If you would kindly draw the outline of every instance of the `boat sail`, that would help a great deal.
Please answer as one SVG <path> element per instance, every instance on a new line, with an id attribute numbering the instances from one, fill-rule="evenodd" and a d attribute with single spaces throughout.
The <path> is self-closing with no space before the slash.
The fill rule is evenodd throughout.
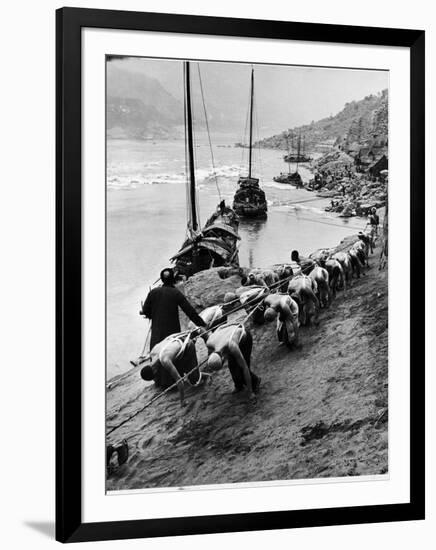
<path id="1" fill-rule="evenodd" d="M 184 62 L 185 139 L 185 154 L 187 171 L 186 188 L 187 214 L 187 235 L 179 252 L 172 257 L 171 261 L 175 262 L 175 270 L 177 278 L 188 278 L 198 272 L 212 267 L 227 266 L 239 266 L 238 246 L 240 238 L 238 232 L 239 219 L 234 212 L 222 199 L 216 210 L 201 229 L 200 224 L 196 185 L 192 112 L 190 62 Z"/>
<path id="2" fill-rule="evenodd" d="M 259 185 L 259 178 L 252 178 L 253 121 L 254 84 L 254 70 L 252 67 L 251 76 L 250 105 L 249 122 L 249 152 L 248 177 L 240 177 L 238 181 L 238 188 L 234 196 L 233 209 L 242 218 L 267 218 L 267 205 L 265 193 Z"/>

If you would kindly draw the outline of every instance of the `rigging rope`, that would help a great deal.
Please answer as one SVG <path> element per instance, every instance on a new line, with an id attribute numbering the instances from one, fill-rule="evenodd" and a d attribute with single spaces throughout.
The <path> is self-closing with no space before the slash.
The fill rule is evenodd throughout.
<path id="1" fill-rule="evenodd" d="M 245 324 L 255 311 L 261 304 L 262 300 L 257 304 L 252 303 L 259 299 L 259 295 L 254 297 L 220 317 L 216 320 L 224 319 L 207 330 L 192 338 L 193 343 L 199 338 L 223 325 L 227 323 L 227 317 L 233 313 L 249 307 L 254 306 L 240 323 Z M 185 380 L 187 377 L 206 363 L 208 359 L 206 359 L 174 383 L 149 401 L 140 409 L 121 422 L 121 423 L 110 429 L 106 434 L 107 436 L 125 424 L 139 414 L 172 389 L 181 381 Z M 266 290 L 270 290 L 290 280 L 294 276 L 292 275 L 265 288 Z M 239 301 L 238 297 L 235 301 L 227 303 L 227 304 Z M 249 290 L 250 286 L 246 288 Z M 194 329 L 192 332 L 198 329 Z"/>
<path id="2" fill-rule="evenodd" d="M 264 168 L 262 160 L 259 129 L 260 128 L 258 116 L 257 104 L 256 100 L 256 96 L 254 96 L 254 102 L 253 109 L 254 109 L 255 131 L 257 138 L 257 148 L 256 146 L 257 151 L 258 163 L 258 171 L 259 175 L 262 180 L 264 179 Z"/>
<path id="3" fill-rule="evenodd" d="M 112 433 L 131 420 L 166 394 L 171 390 L 175 388 L 178 384 L 188 378 L 194 371 L 198 370 L 207 363 L 208 357 L 205 359 L 188 372 L 186 373 L 175 382 L 150 400 L 142 407 L 134 413 L 112 428 L 106 432 L 106 437 Z M 260 303 L 255 305 L 252 309 L 240 323 L 241 324 L 245 324 L 254 312 L 260 305 Z M 223 322 L 204 332 L 199 336 L 194 337 L 191 341 L 194 341 L 201 336 L 202 336 L 211 330 L 215 330 L 220 326 L 226 323 L 228 321 L 223 321 Z"/>
<path id="4" fill-rule="evenodd" d="M 187 373 L 186 373 L 170 386 L 151 399 L 142 407 L 137 411 L 109 430 L 106 434 L 106 437 L 127 423 L 166 394 L 177 386 L 181 382 L 188 378 L 193 372 L 200 369 L 203 365 L 207 363 L 208 358 L 206 358 Z M 254 301 L 259 300 L 259 296 L 254 296 L 242 305 L 227 313 L 221 317 L 221 319 L 226 318 L 226 319 L 191 339 L 195 342 L 198 338 L 203 336 L 209 332 L 227 323 L 227 318 L 230 314 L 238 311 L 244 308 L 246 311 L 249 304 Z M 263 298 L 250 310 L 240 324 L 245 324 L 255 311 L 262 304 Z M 292 275 L 275 283 L 265 288 L 270 291 L 275 287 L 279 286 L 293 278 L 293 275 Z M 238 299 L 228 303 L 231 303 L 240 300 Z M 345 245 L 344 249 L 349 246 Z M 317 220 L 309 220 L 313 222 Z M 198 329 L 194 329 L 192 332 Z"/>
<path id="5" fill-rule="evenodd" d="M 240 169 L 240 176 L 244 174 L 245 166 L 245 153 L 247 137 L 247 133 L 249 122 L 250 100 L 251 93 L 251 89 L 249 87 L 249 90 L 247 102 L 247 107 L 245 121 L 245 125 L 243 135 L 240 142 L 242 146 L 241 162 Z"/>
<path id="6" fill-rule="evenodd" d="M 345 224 L 337 224 L 323 221 L 299 216 L 298 217 L 296 216 L 297 219 L 301 220 L 310 221 L 310 222 L 322 224 L 332 226 L 344 228 L 347 228 L 355 230 L 362 231 L 363 229 L 362 227 L 358 227 L 352 226 Z"/>
<path id="7" fill-rule="evenodd" d="M 258 294 L 239 306 L 224 314 L 216 320 L 224 319 L 207 330 L 192 338 L 193 343 L 199 338 L 223 325 L 227 323 L 227 317 L 232 314 L 244 308 L 247 312 L 247 307 L 255 306 L 247 313 L 244 319 L 240 321 L 241 324 L 245 324 L 255 311 L 262 304 L 263 298 L 260 300 Z M 109 430 L 106 434 L 106 437 L 124 425 L 166 394 L 171 390 L 175 388 L 179 383 L 184 381 L 190 374 L 199 369 L 209 360 L 206 358 L 187 373 L 186 373 L 170 386 L 147 402 L 146 404 L 137 411 Z M 293 274 L 285 278 L 270 285 L 265 287 L 268 292 L 292 279 L 294 275 Z M 227 305 L 239 301 L 239 297 L 231 302 L 228 302 Z M 260 301 L 256 304 L 252 303 L 258 300 Z M 313 220 L 307 219 L 310 221 L 316 221 L 318 220 Z M 345 245 L 344 249 L 349 246 Z M 320 223 L 325 223 L 327 222 L 322 222 L 318 221 Z M 248 286 L 246 290 L 250 290 Z M 331 225 L 338 225 L 336 224 L 328 224 Z M 192 331 L 193 333 L 197 328 Z"/>
<path id="8" fill-rule="evenodd" d="M 205 102 L 203 87 L 201 75 L 200 66 L 198 62 L 197 64 L 199 81 L 202 101 L 204 113 L 207 132 L 212 164 L 214 178 L 215 178 L 216 187 L 218 192 L 220 203 L 222 198 L 218 181 L 218 176 L 217 178 L 214 156 L 212 144 L 211 139 L 208 119 L 206 107 Z"/>
<path id="9" fill-rule="evenodd" d="M 142 412 L 152 404 L 159 399 L 168 392 L 176 387 L 178 383 L 184 381 L 187 377 L 206 363 L 208 359 L 204 360 L 190 371 L 180 378 L 174 383 L 156 396 L 150 400 L 141 408 L 114 427 L 107 431 L 106 436 L 110 435 L 112 433 L 128 422 Z"/>

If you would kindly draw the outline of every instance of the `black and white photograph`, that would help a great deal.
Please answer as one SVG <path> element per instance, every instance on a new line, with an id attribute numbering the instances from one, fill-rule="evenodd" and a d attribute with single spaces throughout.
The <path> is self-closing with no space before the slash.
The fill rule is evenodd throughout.
<path id="1" fill-rule="evenodd" d="M 106 56 L 106 493 L 186 488 L 250 486 L 346 478 L 355 481 L 389 476 L 388 415 L 388 231 L 389 167 L 389 71 L 364 67 L 347 68 L 136 57 L 117 54 Z"/>
<path id="2" fill-rule="evenodd" d="M 435 445 L 433 383 L 436 352 L 433 236 L 436 232 L 430 146 L 436 111 L 431 109 L 436 30 L 429 1 L 394 5 L 371 0 L 360 6 L 344 1 L 302 3 L 271 1 L 127 0 L 24 3 L 6 4 L 2 87 L 3 187 L 2 203 L 3 311 L 3 506 L 1 538 L 5 549 L 49 550 L 60 543 L 101 543 L 108 549 L 219 550 L 235 548 L 305 550 L 431 549 L 436 537 L 436 511 L 431 492 Z"/>

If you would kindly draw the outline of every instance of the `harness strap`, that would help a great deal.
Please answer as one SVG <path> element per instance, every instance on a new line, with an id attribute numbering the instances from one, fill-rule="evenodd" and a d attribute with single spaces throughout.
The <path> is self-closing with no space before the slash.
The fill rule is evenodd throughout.
<path id="1" fill-rule="evenodd" d="M 186 349 L 186 347 L 190 339 L 191 331 L 187 331 L 171 338 L 159 352 L 159 361 L 162 362 L 162 355 L 168 345 L 172 344 L 174 342 L 180 343 L 180 349 L 175 358 L 176 359 L 182 356 Z"/>
<path id="2" fill-rule="evenodd" d="M 211 326 L 216 320 L 221 318 L 223 315 L 222 307 L 220 306 L 216 306 L 216 308 L 212 318 L 209 323 L 210 325 Z"/>
<path id="3" fill-rule="evenodd" d="M 233 339 L 233 337 L 238 329 L 241 328 L 242 330 L 241 334 L 240 335 L 238 343 L 240 343 L 243 337 L 246 333 L 245 325 L 241 324 L 243 323 L 239 323 L 237 324 L 236 324 L 234 329 L 231 335 L 230 339 Z"/>
<path id="4" fill-rule="evenodd" d="M 238 329 L 241 328 L 242 330 L 238 343 L 240 343 L 241 340 L 246 333 L 246 331 L 245 327 L 243 323 L 239 322 L 240 323 L 234 323 L 223 325 L 217 327 L 217 331 L 224 329 L 222 328 L 227 328 L 233 326 L 235 327 L 231 334 L 229 340 L 231 340 L 235 334 Z"/>

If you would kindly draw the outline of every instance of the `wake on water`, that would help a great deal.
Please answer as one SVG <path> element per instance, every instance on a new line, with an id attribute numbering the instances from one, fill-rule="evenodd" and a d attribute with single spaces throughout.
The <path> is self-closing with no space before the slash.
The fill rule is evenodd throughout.
<path id="1" fill-rule="evenodd" d="M 175 174 L 161 173 L 146 173 L 138 173 L 122 175 L 108 175 L 107 180 L 107 189 L 134 189 L 140 186 L 145 185 L 174 184 L 184 184 L 186 180 L 185 172 L 180 172 Z M 215 183 L 216 178 L 220 179 L 233 181 L 237 178 L 241 171 L 240 167 L 235 165 L 221 166 L 215 170 L 205 169 L 196 169 L 196 179 L 198 184 L 204 184 Z M 109 171 L 116 172 L 115 166 Z M 160 163 L 153 163 L 156 165 Z"/>
<path id="2" fill-rule="evenodd" d="M 115 166 L 108 167 L 107 186 L 108 189 L 135 189 L 144 185 L 177 184 L 184 184 L 186 180 L 185 172 L 171 173 L 151 173 L 147 170 L 155 169 L 162 163 L 156 162 L 152 162 L 144 165 L 146 172 L 136 172 L 128 174 L 121 174 L 123 167 Z M 239 165 L 225 165 L 217 167 L 215 170 L 207 169 L 196 169 L 196 175 L 197 183 L 202 185 L 215 184 L 216 181 L 226 183 L 235 183 L 240 175 L 244 175 L 244 172 Z M 287 191 L 296 189 L 293 185 L 283 184 L 261 178 L 261 186 Z M 311 178 L 310 170 L 302 168 L 301 173 L 303 182 L 307 182 Z"/>

